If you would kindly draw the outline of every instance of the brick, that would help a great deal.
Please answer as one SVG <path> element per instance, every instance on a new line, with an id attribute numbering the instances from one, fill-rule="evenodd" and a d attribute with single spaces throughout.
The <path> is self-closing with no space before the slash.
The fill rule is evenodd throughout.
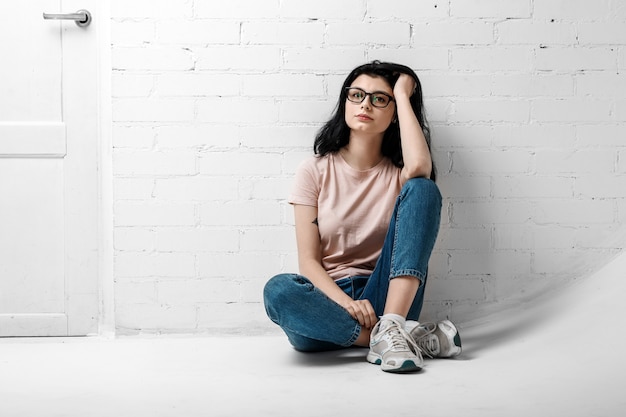
<path id="1" fill-rule="evenodd" d="M 202 48 L 198 47 L 192 49 L 196 56 L 195 70 L 236 70 L 258 72 L 274 70 L 278 69 L 280 65 L 280 48 L 272 46 L 258 46 L 252 47 L 235 45 L 233 46 L 211 46 Z"/>
<path id="2" fill-rule="evenodd" d="M 418 22 L 413 25 L 413 39 L 415 45 L 426 45 L 430 46 L 439 45 L 486 45 L 494 42 L 494 23 L 477 21 L 471 22 L 445 21 L 447 22 L 428 22 L 424 23 Z"/>
<path id="3" fill-rule="evenodd" d="M 119 150 L 115 152 L 113 159 L 113 171 L 115 176 L 144 175 L 148 176 L 171 175 L 191 175 L 196 173 L 195 161 L 196 157 L 195 153 L 190 151 L 167 151 L 137 150 Z"/>
<path id="4" fill-rule="evenodd" d="M 248 251 L 271 252 L 291 252 L 296 248 L 295 233 L 292 227 L 270 227 L 261 229 L 249 229 L 244 231 L 241 237 L 241 250 L 244 252 Z"/>
<path id="5" fill-rule="evenodd" d="M 574 80 L 570 75 L 554 74 L 517 74 L 495 75 L 491 75 L 492 84 L 489 89 L 492 96 L 521 97 L 543 97 L 541 96 L 562 97 L 573 96 L 574 92 Z"/>
<path id="6" fill-rule="evenodd" d="M 146 74 L 122 72 L 114 72 L 112 75 L 112 97 L 116 98 L 125 97 L 148 97 L 152 92 L 154 90 L 155 78 L 152 74 Z"/>
<path id="7" fill-rule="evenodd" d="M 143 98 L 128 98 L 124 99 L 113 99 L 113 120 L 117 122 L 162 122 L 189 121 L 193 120 L 195 112 L 193 100 L 187 98 L 173 99 Z"/>
<path id="8" fill-rule="evenodd" d="M 190 253 L 223 252 L 234 252 L 238 250 L 239 244 L 239 234 L 238 230 L 231 228 L 226 230 L 218 229 L 196 228 L 168 228 L 156 230 L 156 250 L 162 252 L 186 252 Z"/>
<path id="9" fill-rule="evenodd" d="M 312 150 L 314 139 L 318 129 L 317 127 L 300 125 L 296 126 L 274 126 L 265 127 L 241 127 L 241 145 L 247 148 L 256 149 L 264 149 L 271 150 L 277 148 L 304 148 Z"/>
<path id="10" fill-rule="evenodd" d="M 611 121 L 612 101 L 599 99 L 584 99 L 580 98 L 564 99 L 542 99 L 540 98 L 532 101 L 531 110 L 531 120 L 539 122 L 571 122 L 575 123 Z"/>
<path id="11" fill-rule="evenodd" d="M 113 124 L 112 131 L 112 140 L 114 148 L 129 148 L 150 149 L 154 146 L 156 132 L 154 128 L 145 126 L 133 126 Z"/>
<path id="12" fill-rule="evenodd" d="M 256 200 L 249 200 L 247 201 L 217 202 L 210 202 L 201 204 L 200 209 L 200 219 L 202 225 L 211 225 L 216 226 L 224 224 L 226 221 L 229 225 L 238 226 L 277 225 L 281 224 L 280 209 L 276 202 L 267 202 Z"/>
<path id="13" fill-rule="evenodd" d="M 255 176 L 278 175 L 281 173 L 281 155 L 272 153 L 231 152 L 212 152 L 200 156 L 198 160 L 198 166 L 200 174 L 205 174 L 219 176 Z"/>
<path id="14" fill-rule="evenodd" d="M 577 45 L 577 28 L 574 23 L 542 21 L 522 19 L 512 19 L 496 23 L 496 39 L 499 44 L 508 45 L 518 45 L 522 44 L 529 45 Z"/>
<path id="15" fill-rule="evenodd" d="M 447 301 L 457 303 L 467 301 L 485 300 L 485 282 L 480 278 L 473 278 L 465 277 L 461 279 L 448 278 L 444 279 L 429 279 L 427 286 L 427 298 L 431 301 Z"/>
<path id="16" fill-rule="evenodd" d="M 496 224 L 493 228 L 493 234 L 494 248 L 496 251 L 504 249 L 509 250 L 517 249 L 518 250 L 529 250 L 534 247 L 535 241 L 533 230 L 528 224 Z"/>
<path id="17" fill-rule="evenodd" d="M 236 96 L 240 95 L 240 76 L 231 74 L 218 74 L 199 72 L 185 72 L 181 73 L 169 73 L 156 76 L 156 86 L 155 91 L 156 95 L 164 97 L 183 97 L 206 96 Z"/>
<path id="18" fill-rule="evenodd" d="M 535 155 L 535 169 L 538 174 L 553 174 L 566 173 L 577 174 L 607 172 L 612 172 L 617 158 L 616 152 L 611 149 L 589 149 L 569 150 L 538 150 Z"/>
<path id="19" fill-rule="evenodd" d="M 499 176 L 493 179 L 493 196 L 499 198 L 567 198 L 573 196 L 574 182 L 574 178 L 565 176 L 564 177 L 542 176 Z"/>
<path id="20" fill-rule="evenodd" d="M 144 178 L 114 178 L 113 182 L 114 196 L 115 200 L 148 200 L 152 198 L 152 195 L 155 185 L 154 179 Z"/>
<path id="21" fill-rule="evenodd" d="M 111 23 L 111 44 L 117 46 L 141 46 L 148 43 L 153 43 L 155 40 L 156 34 L 154 21 L 146 20 L 139 21 L 137 20 L 131 20 L 117 21 L 113 20 Z"/>
<path id="22" fill-rule="evenodd" d="M 532 155 L 530 151 L 515 151 L 511 150 L 501 151 L 502 150 L 468 151 L 463 150 L 461 151 L 454 151 L 452 158 L 453 164 L 453 171 L 457 173 L 520 173 L 529 172 Z"/>
<path id="23" fill-rule="evenodd" d="M 115 309 L 115 314 L 116 330 L 122 334 L 135 334 L 138 332 L 155 332 L 164 330 L 168 332 L 185 331 L 196 330 L 197 310 L 196 306 L 191 305 L 173 306 L 154 303 L 138 304 L 134 303 L 132 304 L 116 304 Z"/>
<path id="24" fill-rule="evenodd" d="M 292 151 L 283 153 L 283 173 L 294 175 L 299 165 L 306 159 L 310 158 L 312 154 L 310 151 Z"/>
<path id="25" fill-rule="evenodd" d="M 512 274 L 527 274 L 530 272 L 531 258 L 530 253 L 509 251 L 499 251 L 495 252 L 485 251 L 480 252 L 470 251 L 453 251 L 450 256 L 450 266 L 452 271 L 462 271 L 463 274 L 470 275 L 492 275 L 497 277 L 502 276 L 509 276 Z"/>
<path id="26" fill-rule="evenodd" d="M 453 198 L 486 198 L 491 196 L 491 177 L 485 176 L 470 176 L 447 175 L 445 176 L 440 176 L 437 181 L 442 195 Z"/>
<path id="27" fill-rule="evenodd" d="M 576 126 L 576 142 L 578 147 L 597 146 L 613 147 L 616 146 L 623 146 L 626 135 L 626 125 L 622 124 L 608 124 L 604 125 L 592 124 L 587 125 L 580 125 Z M 623 161 L 621 157 L 619 161 Z"/>
<path id="28" fill-rule="evenodd" d="M 569 72 L 587 70 L 603 70 L 608 69 L 615 70 L 617 66 L 617 52 L 614 48 L 606 47 L 596 47 L 592 48 L 586 47 L 569 48 L 557 47 L 538 48 L 535 52 L 535 69 L 545 71 L 558 71 Z"/>
<path id="29" fill-rule="evenodd" d="M 119 281 L 115 283 L 114 292 L 115 290 L 115 303 L 119 305 L 142 304 L 149 304 L 157 302 L 157 298 L 156 283 L 151 280 L 149 281 Z"/>
<path id="30" fill-rule="evenodd" d="M 494 145 L 500 148 L 506 148 L 510 147 L 519 148 L 572 148 L 576 140 L 576 130 L 574 126 L 563 124 L 534 124 L 508 125 L 494 126 Z"/>
<path id="31" fill-rule="evenodd" d="M 315 2 L 303 2 L 296 0 L 282 0 L 280 7 L 280 18 L 287 18 L 325 19 L 361 20 L 365 13 L 365 6 L 363 1 L 359 0 L 346 0 L 342 1 L 326 0 L 319 0 Z"/>
<path id="32" fill-rule="evenodd" d="M 183 177 L 156 179 L 152 194 L 157 200 L 166 201 L 226 201 L 236 199 L 238 195 L 238 178 L 232 178 L 195 176 Z"/>
<path id="33" fill-rule="evenodd" d="M 169 20 L 157 21 L 156 25 L 157 41 L 161 44 L 203 45 L 210 44 L 239 44 L 240 40 L 240 22 L 224 21 L 213 19 L 196 19 L 189 21 Z"/>
<path id="34" fill-rule="evenodd" d="M 150 252 L 154 250 L 155 246 L 154 232 L 150 228 L 130 227 L 116 227 L 114 231 L 114 249 L 117 251 L 121 251 Z"/>
<path id="35" fill-rule="evenodd" d="M 457 18 L 527 18 L 531 17 L 532 6 L 530 0 L 510 0 L 505 2 L 498 0 L 453 0 L 450 5 L 450 16 Z"/>
<path id="36" fill-rule="evenodd" d="M 605 223 L 610 223 L 614 221 L 614 204 L 610 201 L 602 200 L 554 199 L 535 206 L 533 213 L 533 220 L 538 223 L 543 224 L 582 224 Z"/>
<path id="37" fill-rule="evenodd" d="M 569 248 L 573 249 L 575 245 L 575 238 L 578 228 L 551 224 L 549 225 L 536 225 L 533 229 L 533 247 L 535 251 L 539 250 L 548 249 Z"/>
<path id="38" fill-rule="evenodd" d="M 263 75 L 250 75 L 242 77 L 242 95 L 247 96 L 284 97 L 297 97 L 320 96 L 324 95 L 324 88 L 323 77 L 314 75 L 298 74 L 265 74 Z"/>
<path id="39" fill-rule="evenodd" d="M 232 279 L 250 278 L 267 280 L 272 276 L 280 272 L 281 266 L 281 262 L 280 257 L 275 254 L 269 257 L 267 252 L 258 252 L 238 251 L 240 252 L 219 253 L 219 256 L 198 256 L 198 269 L 200 277 L 215 278 L 225 277 Z"/>
<path id="40" fill-rule="evenodd" d="M 571 275 L 574 270 L 578 276 L 592 273 L 587 256 L 592 255 L 590 259 L 593 259 L 601 265 L 601 258 L 605 257 L 605 262 L 609 260 L 606 254 L 596 253 L 588 249 L 584 250 L 580 249 L 576 250 L 570 250 L 555 249 L 551 250 L 542 250 L 534 254 L 532 272 L 538 274 L 551 276 L 555 277 L 559 275 Z M 561 279 L 566 278 L 562 276 Z"/>
<path id="41" fill-rule="evenodd" d="M 281 102 L 280 106 L 279 121 L 283 123 L 315 123 L 322 124 L 329 120 L 332 114 L 334 102 L 323 100 L 291 100 Z"/>
<path id="42" fill-rule="evenodd" d="M 266 333 L 268 330 L 275 331 L 276 327 L 267 317 L 262 302 L 250 303 L 242 303 L 223 304 L 225 303 L 206 303 L 199 306 L 197 311 L 198 317 L 198 329 L 204 329 L 237 334 L 244 332 L 248 335 L 253 334 Z M 218 321 L 215 317 L 219 317 Z"/>
<path id="43" fill-rule="evenodd" d="M 195 123 L 191 125 L 184 125 L 160 126 L 155 129 L 156 133 L 156 139 L 159 149 L 193 149 L 206 150 L 225 149 L 227 150 L 239 148 L 239 128 L 231 124 L 223 125 L 212 123 L 203 124 Z"/>
<path id="44" fill-rule="evenodd" d="M 469 125 L 465 124 L 461 125 L 441 125 L 431 125 L 431 144 L 438 149 L 451 148 L 464 148 L 469 146 L 473 149 L 482 148 L 487 148 L 491 147 L 494 139 L 494 126 L 488 125 Z"/>
<path id="45" fill-rule="evenodd" d="M 453 112 L 453 108 L 454 104 L 451 99 L 429 99 L 426 101 L 425 99 L 424 105 L 426 113 L 427 120 L 431 123 L 443 123 L 449 121 Z"/>
<path id="46" fill-rule="evenodd" d="M 626 198 L 626 175 L 622 174 L 618 174 L 602 173 L 603 174 L 591 175 L 593 174 L 577 177 L 575 183 L 575 191 L 576 195 L 585 198 L 591 198 L 595 199 L 602 198 Z"/>
<path id="47" fill-rule="evenodd" d="M 454 227 L 450 228 L 442 228 L 439 233 L 437 246 L 446 248 L 446 250 L 450 250 L 489 249 L 491 246 L 491 229 L 487 228 L 459 228 Z"/>
<path id="48" fill-rule="evenodd" d="M 277 178 L 260 178 L 256 179 L 241 180 L 239 190 L 240 198 L 245 199 L 257 199 L 278 200 L 282 200 L 286 199 L 293 182 L 292 178 L 287 179 Z"/>
<path id="49" fill-rule="evenodd" d="M 173 46 L 166 47 L 160 46 L 123 47 L 114 45 L 111 52 L 112 70 L 141 70 L 148 71 L 171 70 L 192 70 L 194 65 L 193 56 L 189 50 L 185 48 Z"/>
<path id="50" fill-rule="evenodd" d="M 449 66 L 449 51 L 445 48 L 440 47 L 434 48 L 430 48 L 426 46 L 414 46 L 410 48 L 387 48 L 383 47 L 372 47 L 367 50 L 367 57 L 366 61 L 380 60 L 386 62 L 394 62 L 406 65 L 418 72 L 423 70 L 447 70 Z"/>
<path id="51" fill-rule="evenodd" d="M 248 45 L 306 45 L 313 46 L 322 44 L 324 40 L 325 26 L 323 22 L 308 21 L 310 22 L 288 23 L 262 22 L 243 22 L 241 26 L 241 31 L 242 43 Z"/>
<path id="52" fill-rule="evenodd" d="M 621 98 L 626 90 L 626 74 L 587 73 L 576 75 L 576 95 L 597 98 L 611 97 L 616 98 Z"/>
<path id="53" fill-rule="evenodd" d="M 328 45 L 347 45 L 370 44 L 376 44 L 388 46 L 394 45 L 401 46 L 409 46 L 411 39 L 411 29 L 409 23 L 380 23 L 376 22 L 346 23 L 328 23 L 326 33 L 326 41 Z"/>
<path id="54" fill-rule="evenodd" d="M 481 100 L 458 100 L 454 102 L 454 109 L 449 118 L 451 122 L 468 122 L 472 123 L 481 122 L 528 122 L 531 110 L 531 105 L 529 101 L 523 100 L 483 99 Z"/>
<path id="55" fill-rule="evenodd" d="M 195 210 L 195 205 L 188 203 L 167 203 L 136 202 L 125 201 L 114 203 L 114 223 L 116 227 L 123 226 L 194 226 L 196 223 Z"/>
<path id="56" fill-rule="evenodd" d="M 230 279 L 177 279 L 175 280 L 160 280 L 156 283 L 158 295 L 158 302 L 167 305 L 194 305 L 200 303 L 230 303 L 240 301 L 240 284 Z"/>
<path id="57" fill-rule="evenodd" d="M 131 252 L 119 252 L 115 254 L 114 265 L 115 272 L 117 276 L 135 277 L 191 277 L 195 276 L 195 259 L 193 255 L 184 253 L 153 253 Z"/>
<path id="58" fill-rule="evenodd" d="M 283 57 L 283 68 L 290 70 L 305 70 L 309 72 L 350 71 L 357 66 L 363 64 L 365 60 L 365 51 L 359 48 L 341 49 L 335 48 L 331 49 L 313 48 L 290 48 L 284 48 Z"/>
<path id="59" fill-rule="evenodd" d="M 620 241 L 625 232 L 624 223 L 619 221 L 614 224 L 609 225 L 607 224 L 589 225 L 585 227 L 576 229 L 576 234 L 575 241 L 576 247 L 592 249 L 602 249 L 614 251 L 616 247 L 620 248 Z M 626 200 L 622 199 L 618 201 L 624 202 Z"/>
<path id="60" fill-rule="evenodd" d="M 601 25 L 594 21 L 593 23 L 582 23 L 577 25 L 577 33 L 580 44 L 585 45 L 624 45 L 626 42 L 626 24 L 622 22 L 618 23 L 603 22 Z"/>
<path id="61" fill-rule="evenodd" d="M 528 222 L 532 217 L 531 202 L 526 200 L 507 199 L 503 200 L 498 200 L 479 202 L 465 202 L 461 201 L 452 203 L 452 219 L 454 224 L 466 226 L 471 225 L 502 224 L 516 224 Z"/>
<path id="62" fill-rule="evenodd" d="M 434 18 L 445 18 L 449 16 L 449 2 L 440 0 L 424 1 L 400 1 L 390 2 L 386 0 L 367 0 L 367 17 L 374 19 L 380 19 L 387 20 L 392 16 L 398 18 L 412 20 L 410 21 Z"/>
<path id="63" fill-rule="evenodd" d="M 278 16 L 280 0 L 232 0 L 227 3 L 211 1 L 206 1 L 194 2 L 194 10 L 196 18 L 221 19 L 274 19 Z"/>
<path id="64" fill-rule="evenodd" d="M 544 1 L 534 2 L 533 18 L 538 19 L 573 20 L 577 21 L 594 21 L 605 18 L 609 15 L 609 0 L 599 0 L 592 2 L 584 0 L 552 0 Z"/>
<path id="65" fill-rule="evenodd" d="M 486 74 L 453 73 L 448 72 L 444 73 L 429 73 L 418 75 L 421 81 L 424 97 L 481 97 L 486 95 L 492 90 L 493 74 L 488 75 Z"/>
<path id="66" fill-rule="evenodd" d="M 450 63 L 452 69 L 466 71 L 530 71 L 533 61 L 533 53 L 532 49 L 528 47 L 507 46 L 498 48 L 490 47 L 471 47 L 455 48 L 451 49 L 451 54 Z"/>
<path id="67" fill-rule="evenodd" d="M 197 120 L 202 122 L 225 123 L 234 123 L 238 125 L 253 124 L 260 124 L 258 123 L 270 124 L 278 121 L 278 110 L 279 106 L 274 99 L 260 98 L 213 98 L 206 97 L 198 100 L 197 105 Z"/>

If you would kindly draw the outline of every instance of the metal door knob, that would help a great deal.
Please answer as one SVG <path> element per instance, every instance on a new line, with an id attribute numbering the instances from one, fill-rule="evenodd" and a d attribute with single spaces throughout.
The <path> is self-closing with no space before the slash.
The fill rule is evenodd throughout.
<path id="1" fill-rule="evenodd" d="M 43 13 L 43 19 L 62 20 L 73 20 L 80 27 L 86 27 L 91 23 L 92 19 L 90 12 L 86 10 L 82 9 L 74 13 L 62 14 L 57 14 Z"/>

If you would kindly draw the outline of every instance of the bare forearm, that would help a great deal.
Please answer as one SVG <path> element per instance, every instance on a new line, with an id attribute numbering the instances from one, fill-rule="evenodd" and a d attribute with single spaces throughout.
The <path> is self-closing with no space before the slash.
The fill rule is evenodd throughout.
<path id="1" fill-rule="evenodd" d="M 398 122 L 400 126 L 401 144 L 403 155 L 405 179 L 417 177 L 429 177 L 432 169 L 432 162 L 427 142 L 422 129 L 410 105 L 409 98 L 402 96 L 397 98 L 398 102 Z"/>
<path id="2" fill-rule="evenodd" d="M 300 260 L 300 273 L 311 281 L 313 285 L 334 301 L 343 306 L 352 300 L 335 282 L 332 277 L 329 276 L 320 263 L 315 260 Z"/>

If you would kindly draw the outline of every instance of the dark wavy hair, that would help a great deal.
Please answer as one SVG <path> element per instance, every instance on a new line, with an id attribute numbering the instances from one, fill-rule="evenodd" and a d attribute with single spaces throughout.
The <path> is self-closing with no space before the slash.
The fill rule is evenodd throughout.
<path id="1" fill-rule="evenodd" d="M 318 131 L 314 143 L 314 151 L 316 155 L 323 156 L 329 153 L 336 153 L 349 142 L 350 129 L 345 120 L 346 94 L 346 87 L 350 87 L 357 77 L 364 74 L 374 77 L 381 77 L 393 88 L 401 74 L 407 74 L 413 78 L 416 84 L 416 91 L 410 98 L 410 103 L 425 136 L 430 151 L 430 130 L 426 119 L 424 110 L 421 84 L 418 77 L 412 69 L 403 65 L 387 62 L 373 61 L 356 68 L 349 74 L 342 85 L 338 101 L 331 119 Z M 391 123 L 389 127 L 384 134 L 382 145 L 382 154 L 387 157 L 398 167 L 404 167 L 401 145 L 399 123 Z M 434 181 L 436 177 L 434 162 L 430 179 Z"/>

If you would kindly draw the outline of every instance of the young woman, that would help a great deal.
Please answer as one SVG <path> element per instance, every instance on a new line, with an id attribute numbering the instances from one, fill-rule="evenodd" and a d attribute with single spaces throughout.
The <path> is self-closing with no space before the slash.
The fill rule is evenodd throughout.
<path id="1" fill-rule="evenodd" d="M 439 229 L 441 205 L 441 196 L 435 182 L 435 171 L 430 153 L 429 132 L 424 115 L 421 85 L 415 73 L 406 66 L 376 61 L 354 68 L 343 84 L 335 114 L 319 131 L 314 144 L 315 155 L 303 162 L 297 170 L 294 188 L 288 201 L 294 206 L 297 245 L 300 274 L 279 274 L 265 285 L 264 298 L 267 315 L 283 329 L 292 345 L 299 351 L 320 351 L 352 346 L 370 346 L 367 360 L 390 372 L 407 372 L 420 370 L 423 365 L 422 351 L 432 357 L 450 357 L 461 353 L 461 344 L 457 329 L 450 321 L 422 324 L 417 323 L 423 302 L 428 263 Z"/>

